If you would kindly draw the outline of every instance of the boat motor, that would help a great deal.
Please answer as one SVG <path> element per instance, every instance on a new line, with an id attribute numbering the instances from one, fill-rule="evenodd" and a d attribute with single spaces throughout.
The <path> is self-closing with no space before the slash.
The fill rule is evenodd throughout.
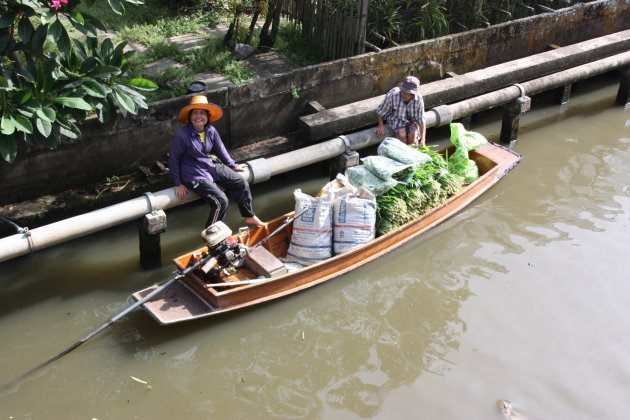
<path id="1" fill-rule="evenodd" d="M 243 264 L 244 258 L 247 253 L 247 246 L 238 243 L 233 237 L 231 230 L 224 222 L 218 221 L 202 231 L 201 236 L 204 241 L 208 246 L 208 252 L 212 257 L 199 271 L 203 274 L 202 278 L 206 281 L 214 281 L 222 272 L 228 272 L 230 267 L 237 267 Z"/>

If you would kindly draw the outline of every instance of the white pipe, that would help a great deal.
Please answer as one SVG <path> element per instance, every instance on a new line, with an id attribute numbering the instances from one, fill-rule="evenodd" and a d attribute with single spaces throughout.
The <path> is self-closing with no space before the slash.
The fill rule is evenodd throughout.
<path id="1" fill-rule="evenodd" d="M 177 199 L 171 187 L 148 196 L 144 196 L 34 229 L 26 233 L 17 234 L 0 239 L 0 262 L 33 252 L 124 223 L 137 219 L 154 210 L 168 209 L 200 198 L 191 192 L 184 200 Z M 248 162 L 249 168 L 240 174 L 251 183 L 263 182 L 273 176 L 336 157 L 348 150 L 358 150 L 377 143 L 381 140 L 376 137 L 374 127 L 365 130 L 339 137 L 298 150 L 265 159 L 258 159 Z M 630 51 L 526 82 L 520 83 L 528 95 L 534 94 L 612 70 L 630 65 Z M 444 106 L 451 120 L 510 102 L 522 94 L 521 89 L 516 86 L 512 86 L 453 104 Z M 427 126 L 443 125 L 451 121 L 439 121 L 438 112 L 427 112 Z"/>
<path id="2" fill-rule="evenodd" d="M 171 208 L 199 198 L 190 193 L 183 201 L 176 198 L 173 187 L 152 194 L 153 206 L 148 196 L 143 196 L 84 214 L 69 218 L 22 233 L 0 239 L 0 262 L 33 252 L 115 226 L 141 217 L 154 210 Z"/>

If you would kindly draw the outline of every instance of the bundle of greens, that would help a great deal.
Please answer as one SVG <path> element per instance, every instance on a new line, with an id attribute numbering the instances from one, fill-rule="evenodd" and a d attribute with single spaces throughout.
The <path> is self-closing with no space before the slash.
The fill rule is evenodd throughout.
<path id="1" fill-rule="evenodd" d="M 448 164 L 442 155 L 430 150 L 427 146 L 418 150 L 432 157 L 430 162 L 417 166 L 412 177 L 407 184 L 399 184 L 392 188 L 384 195 L 377 197 L 377 235 L 382 235 L 420 216 L 430 210 L 442 204 L 450 197 L 457 193 L 461 188 L 464 182 L 464 177 L 448 172 Z"/>

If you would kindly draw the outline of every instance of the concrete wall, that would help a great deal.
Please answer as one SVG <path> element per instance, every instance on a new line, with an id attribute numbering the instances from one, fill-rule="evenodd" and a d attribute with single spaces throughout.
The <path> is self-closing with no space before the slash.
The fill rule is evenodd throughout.
<path id="1" fill-rule="evenodd" d="M 630 0 L 602 0 L 491 27 L 420 42 L 383 51 L 298 69 L 290 73 L 207 92 L 209 100 L 224 107 L 224 116 L 216 125 L 228 147 L 232 149 L 250 145 L 258 141 L 298 130 L 298 117 L 307 113 L 309 101 L 317 101 L 327 109 L 380 95 L 395 85 L 407 74 L 416 74 L 425 82 L 441 79 L 447 72 L 463 73 L 541 52 L 551 44 L 563 46 L 609 34 L 630 28 Z M 165 157 L 173 131 L 181 125 L 175 118 L 177 111 L 189 101 L 189 97 L 181 97 L 150 104 L 150 109 L 136 116 L 124 119 L 115 127 L 89 123 L 84 127 L 81 141 L 62 144 L 56 150 L 28 149 L 20 145 L 18 159 L 11 165 L 0 161 L 0 204 L 5 204 L 100 181 L 109 176 L 134 172 L 139 164 L 147 165 Z M 299 99 L 292 98 L 292 86 L 298 91 Z M 258 156 L 244 156 L 250 159 Z"/>

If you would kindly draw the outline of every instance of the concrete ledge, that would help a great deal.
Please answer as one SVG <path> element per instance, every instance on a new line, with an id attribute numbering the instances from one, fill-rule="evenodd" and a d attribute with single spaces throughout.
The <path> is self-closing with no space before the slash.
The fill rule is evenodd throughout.
<path id="1" fill-rule="evenodd" d="M 468 98 L 517 83 L 560 71 L 619 53 L 630 49 L 630 29 L 621 32 L 560 48 L 460 75 L 450 74 L 448 78 L 421 85 L 420 90 L 424 98 L 426 109 Z M 343 133 L 374 125 L 376 120 L 375 111 L 385 95 L 380 95 L 375 97 L 300 117 L 300 128 L 311 141 L 317 141 Z"/>

